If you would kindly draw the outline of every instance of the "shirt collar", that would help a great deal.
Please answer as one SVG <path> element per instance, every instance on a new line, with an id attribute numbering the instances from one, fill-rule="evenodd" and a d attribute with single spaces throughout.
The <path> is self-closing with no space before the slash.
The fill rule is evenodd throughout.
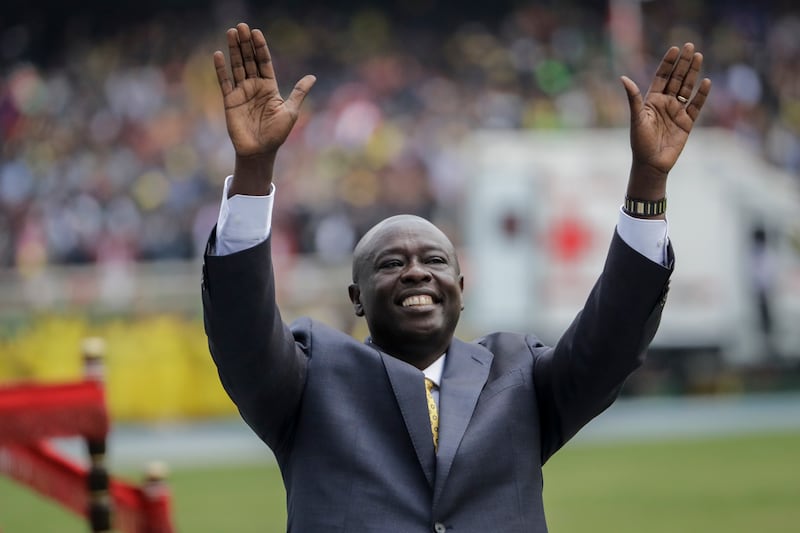
<path id="1" fill-rule="evenodd" d="M 428 379 L 432 381 L 436 386 L 436 387 L 440 387 L 441 380 L 446 356 L 446 354 L 443 354 L 438 358 L 430 365 L 423 370 L 424 376 Z"/>

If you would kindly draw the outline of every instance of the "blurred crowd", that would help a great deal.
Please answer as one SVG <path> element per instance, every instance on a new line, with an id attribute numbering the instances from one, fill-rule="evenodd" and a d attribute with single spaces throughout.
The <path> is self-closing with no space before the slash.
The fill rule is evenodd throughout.
<path id="1" fill-rule="evenodd" d="M 399 22 L 387 9 L 363 8 L 344 13 L 315 8 L 302 15 L 242 12 L 233 20 L 213 8 L 179 17 L 167 15 L 136 23 L 98 39 L 76 34 L 59 48 L 56 61 L 38 61 L 26 55 L 26 44 L 40 38 L 24 25 L 0 28 L 0 267 L 32 272 L 48 265 L 197 258 L 217 217 L 222 183 L 234 164 L 210 54 L 225 45 L 224 29 L 241 19 L 265 29 L 284 96 L 302 75 L 312 72 L 319 79 L 292 134 L 282 150 L 276 170 L 278 194 L 273 230 L 274 245 L 284 254 L 314 253 L 331 262 L 347 257 L 359 236 L 379 218 L 402 211 L 433 218 L 459 243 L 459 219 L 468 173 L 459 142 L 477 128 L 545 129 L 625 126 L 628 120 L 627 101 L 617 77 L 626 73 L 644 89 L 667 45 L 693 41 L 703 53 L 714 87 L 701 124 L 728 128 L 741 134 L 767 159 L 797 175 L 800 168 L 800 16 L 785 9 L 774 11 L 723 4 L 673 12 L 659 2 L 642 3 L 640 15 L 630 2 L 616 2 L 625 7 L 611 13 L 605 8 L 521 6 L 492 21 L 430 21 L 424 25 Z"/>

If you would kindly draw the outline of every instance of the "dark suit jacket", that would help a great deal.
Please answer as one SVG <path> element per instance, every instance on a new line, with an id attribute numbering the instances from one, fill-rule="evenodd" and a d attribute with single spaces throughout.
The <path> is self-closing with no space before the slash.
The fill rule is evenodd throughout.
<path id="1" fill-rule="evenodd" d="M 613 401 L 626 377 L 638 366 L 656 330 L 666 295 L 670 270 L 657 265 L 630 248 L 615 233 L 604 268 L 583 309 L 554 348 L 545 346 L 535 336 L 496 332 L 469 344 L 454 338 L 447 355 L 440 391 L 440 437 L 438 454 L 433 449 L 422 371 L 377 349 L 307 317 L 285 326 L 276 307 L 269 241 L 229 256 L 206 255 L 203 276 L 203 300 L 209 347 L 224 386 L 248 424 L 275 453 L 287 490 L 288 530 L 298 532 L 454 532 L 546 532 L 542 495 L 542 464 L 576 432 Z"/>

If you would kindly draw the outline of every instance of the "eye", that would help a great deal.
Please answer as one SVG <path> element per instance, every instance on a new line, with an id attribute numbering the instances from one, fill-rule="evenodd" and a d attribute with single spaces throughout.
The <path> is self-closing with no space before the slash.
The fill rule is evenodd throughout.
<path id="1" fill-rule="evenodd" d="M 427 259 L 426 262 L 430 264 L 447 264 L 447 260 L 443 257 L 439 256 L 432 256 Z"/>
<path id="2" fill-rule="evenodd" d="M 397 259 L 390 259 L 382 262 L 378 264 L 379 269 L 387 269 L 398 268 L 402 266 L 402 262 Z"/>

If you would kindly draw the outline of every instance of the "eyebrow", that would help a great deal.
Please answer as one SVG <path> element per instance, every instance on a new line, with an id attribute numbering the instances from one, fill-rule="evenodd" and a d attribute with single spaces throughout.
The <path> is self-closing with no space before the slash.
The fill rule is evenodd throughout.
<path id="1" fill-rule="evenodd" d="M 405 249 L 396 247 L 379 250 L 373 256 L 373 261 L 376 261 L 386 256 L 397 255 L 405 256 L 407 253 Z M 429 245 L 422 248 L 418 253 L 425 254 L 436 253 L 450 258 L 454 253 L 449 252 L 444 248 L 438 245 Z"/>

